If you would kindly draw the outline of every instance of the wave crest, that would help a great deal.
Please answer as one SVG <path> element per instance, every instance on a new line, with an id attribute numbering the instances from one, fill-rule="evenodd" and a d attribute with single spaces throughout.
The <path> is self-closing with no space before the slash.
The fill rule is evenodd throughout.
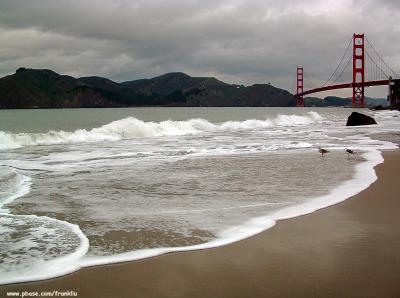
<path id="1" fill-rule="evenodd" d="M 60 131 L 50 131 L 46 133 L 18 133 L 16 134 L 0 131 L 0 150 L 13 149 L 27 146 L 46 145 L 91 142 L 112 141 L 116 141 L 124 139 L 151 137 L 175 136 L 202 133 L 203 132 L 224 131 L 262 129 L 279 126 L 287 126 L 308 125 L 323 119 L 318 113 L 312 111 L 303 116 L 293 115 L 277 115 L 276 118 L 263 120 L 251 119 L 243 121 L 229 121 L 215 124 L 203 119 L 192 119 L 184 121 L 177 121 L 169 120 L 158 122 L 146 122 L 133 117 L 130 117 L 112 122 L 103 126 L 89 130 L 83 129 L 79 129 L 72 132 Z"/>

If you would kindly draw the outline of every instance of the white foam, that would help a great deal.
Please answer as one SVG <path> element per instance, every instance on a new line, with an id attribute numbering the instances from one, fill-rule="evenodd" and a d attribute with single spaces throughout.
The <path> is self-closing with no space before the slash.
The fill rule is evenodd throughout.
<path id="1" fill-rule="evenodd" d="M 274 124 L 283 126 L 287 126 L 304 125 L 310 124 L 315 122 L 315 115 L 310 115 L 309 117 L 305 116 L 291 115 L 278 115 L 273 121 Z"/>
<path id="2" fill-rule="evenodd" d="M 12 170 L 16 177 L 16 181 L 14 185 L 11 193 L 3 194 L 3 192 L 0 192 L 0 215 L 3 214 L 8 214 L 9 210 L 5 208 L 4 209 L 4 205 L 10 203 L 16 199 L 25 195 L 29 193 L 30 191 L 32 182 L 30 177 L 21 174 L 16 172 L 13 168 Z"/>
<path id="3" fill-rule="evenodd" d="M 15 262 L 19 259 L 15 257 L 29 258 L 23 262 L 13 266 L 11 270 L 4 265 L 0 270 L 1 277 L 0 284 L 6 284 L 33 281 L 46 279 L 64 275 L 78 270 L 80 267 L 78 260 L 86 254 L 89 248 L 89 242 L 87 238 L 83 233 L 78 226 L 65 221 L 55 219 L 44 216 L 28 215 L 9 215 L 11 221 L 22 221 L 22 224 L 26 224 L 26 222 L 39 222 L 39 228 L 36 228 L 36 232 L 28 236 L 24 236 L 6 251 Z M 79 245 L 73 252 L 49 260 L 45 259 L 48 255 L 47 250 L 55 249 L 59 244 L 57 240 L 62 238 L 61 228 L 77 236 L 79 240 Z M 31 256 L 27 255 L 33 253 L 41 240 L 45 240 L 45 246 L 51 245 L 45 251 L 38 255 L 38 252 Z M 51 224 L 58 227 L 52 233 L 50 228 L 42 228 L 41 232 L 40 224 Z M 7 220 L 6 216 L 2 216 L 2 221 Z M 12 255 L 13 251 L 16 251 L 16 256 Z M 51 243 L 46 243 L 50 240 L 54 241 Z M 25 253 L 21 255 L 21 251 L 25 251 Z"/>
<path id="4" fill-rule="evenodd" d="M 250 119 L 241 122 L 239 121 L 228 121 L 221 124 L 220 123 L 219 129 L 224 130 L 234 130 L 245 129 L 264 128 L 268 128 L 274 126 L 273 122 L 269 120 L 264 120 Z"/>
<path id="5" fill-rule="evenodd" d="M 323 119 L 323 117 L 316 112 L 312 111 L 311 111 L 309 112 L 308 112 L 311 118 L 317 121 L 322 121 Z"/>
<path id="6" fill-rule="evenodd" d="M 59 131 L 52 131 L 45 133 L 17 133 L 17 134 L 0 131 L 0 150 L 14 149 L 27 146 L 63 144 L 90 142 L 115 141 L 125 139 L 151 137 L 176 136 L 201 133 L 204 132 L 256 129 L 263 129 L 275 126 L 290 126 L 307 125 L 323 119 L 317 112 L 308 112 L 305 116 L 291 115 L 279 115 L 273 119 L 267 119 L 263 120 L 251 119 L 243 121 L 228 121 L 223 123 L 215 124 L 203 119 L 192 119 L 185 121 L 176 121 L 170 120 L 159 122 L 146 122 L 133 117 L 130 117 L 112 122 L 103 126 L 89 130 L 79 129 L 73 132 Z"/>
<path id="7" fill-rule="evenodd" d="M 341 202 L 357 194 L 365 189 L 377 179 L 374 167 L 383 162 L 382 154 L 377 149 L 373 149 L 361 155 L 367 160 L 356 166 L 356 172 L 354 178 L 343 183 L 331 191 L 329 194 L 309 200 L 299 205 L 284 208 L 270 215 L 257 217 L 250 220 L 241 225 L 229 228 L 216 235 L 217 239 L 202 244 L 180 247 L 169 247 L 149 249 L 145 249 L 108 256 L 96 257 L 84 257 L 79 262 L 80 266 L 84 267 L 115 263 L 143 259 L 173 252 L 178 252 L 195 250 L 199 250 L 217 247 L 233 243 L 257 234 L 274 226 L 276 221 L 295 217 L 311 213 L 315 211 Z"/>
<path id="8" fill-rule="evenodd" d="M 6 249 L 7 252 L 2 252 L 3 257 L 5 253 L 12 255 L 13 250 L 18 253 L 14 256 L 9 256 L 16 262 L 18 257 L 28 257 L 28 251 L 34 251 L 39 246 L 38 241 L 52 239 L 51 236 L 56 237 L 61 237 L 60 233 L 45 227 L 40 226 L 36 228 L 36 232 L 31 233 L 27 236 L 23 234 L 19 240 L 14 240 L 15 236 L 10 237 L 8 236 L 14 234 L 15 222 L 24 220 L 55 223 L 60 226 L 64 226 L 68 230 L 79 238 L 80 245 L 74 251 L 63 256 L 50 260 L 45 260 L 36 254 L 32 258 L 29 262 L 22 262 L 20 270 L 15 270 L 15 266 L 11 270 L 6 266 L 10 264 L 3 264 L 0 269 L 0 284 L 7 284 L 46 279 L 64 275 L 75 271 L 80 268 L 77 260 L 84 256 L 87 252 L 89 248 L 89 241 L 77 225 L 64 221 L 51 218 L 45 216 L 27 215 L 16 215 L 10 214 L 10 210 L 3 206 L 10 203 L 16 199 L 25 195 L 30 192 L 32 182 L 30 177 L 18 173 L 15 169 L 8 169 L 4 166 L 6 175 L 14 174 L 16 179 L 11 194 L 7 193 L 6 196 L 0 196 L 0 217 L 1 223 L 0 227 L 1 237 L 5 237 L 8 244 L 13 241 L 12 246 Z M 52 245 L 59 245 L 58 241 L 53 241 Z M 45 253 L 50 249 L 49 244 L 46 247 Z M 20 253 L 25 250 L 24 254 Z"/>

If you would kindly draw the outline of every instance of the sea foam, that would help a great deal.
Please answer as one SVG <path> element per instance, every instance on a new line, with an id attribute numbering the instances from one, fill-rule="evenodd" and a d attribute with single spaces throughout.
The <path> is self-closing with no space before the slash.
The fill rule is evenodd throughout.
<path id="1" fill-rule="evenodd" d="M 153 257 L 168 253 L 198 250 L 213 248 L 233 243 L 258 234 L 274 226 L 277 221 L 295 217 L 311 213 L 323 208 L 339 203 L 355 195 L 365 189 L 377 179 L 374 167 L 384 161 L 381 152 L 372 148 L 361 156 L 367 160 L 356 166 L 356 172 L 353 179 L 342 183 L 326 195 L 310 199 L 303 203 L 298 205 L 284 208 L 268 216 L 260 216 L 249 220 L 240 225 L 231 227 L 222 231 L 216 235 L 217 238 L 208 242 L 191 246 L 173 247 L 168 247 L 148 249 L 143 249 L 114 255 L 97 257 L 84 257 L 79 260 L 79 266 L 86 267 L 130 261 Z M 385 143 L 385 149 L 391 149 L 395 147 L 389 143 Z"/>
<path id="2" fill-rule="evenodd" d="M 0 165 L 2 170 L 0 178 L 0 214 L 8 214 L 9 210 L 3 207 L 7 204 L 24 195 L 29 194 L 32 182 L 30 177 L 23 175 L 19 173 L 14 169 L 4 166 Z"/>
<path id="3" fill-rule="evenodd" d="M 89 248 L 89 242 L 87 238 L 77 225 L 64 221 L 45 216 L 29 215 L 13 215 L 5 205 L 29 193 L 31 189 L 32 179 L 29 177 L 19 173 L 15 169 L 4 165 L 0 165 L 1 172 L 0 179 L 0 218 L 0 254 L 4 262 L 0 267 L 0 284 L 6 284 L 22 282 L 33 280 L 40 280 L 63 275 L 70 273 L 79 269 L 78 259 L 82 258 L 87 252 Z M 70 247 L 69 251 L 65 253 L 65 247 Z M 76 243 L 72 248 L 73 237 Z M 63 256 L 56 255 L 59 250 Z M 21 229 L 24 233 L 20 233 Z"/>
<path id="4" fill-rule="evenodd" d="M 2 257 L 5 262 L 0 267 L 0 284 L 5 284 L 39 280 L 64 275 L 75 271 L 80 268 L 78 260 L 86 254 L 89 248 L 89 241 L 77 225 L 64 221 L 44 216 L 28 215 L 3 215 L 0 219 L 1 232 L 0 239 L 3 244 L 0 250 Z M 17 233 L 16 227 L 23 227 L 24 233 Z"/>

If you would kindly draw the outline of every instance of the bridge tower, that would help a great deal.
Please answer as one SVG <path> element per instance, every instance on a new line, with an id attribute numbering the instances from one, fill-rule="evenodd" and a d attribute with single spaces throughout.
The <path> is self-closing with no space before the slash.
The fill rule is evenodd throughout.
<path id="1" fill-rule="evenodd" d="M 304 79 L 304 72 L 303 67 L 297 67 L 296 80 L 297 84 L 296 93 L 295 99 L 296 97 L 296 103 L 297 107 L 304 107 L 304 96 L 299 94 L 303 93 Z"/>
<path id="2" fill-rule="evenodd" d="M 354 34 L 353 37 L 353 78 L 352 87 L 353 91 L 352 98 L 352 103 L 353 107 L 364 107 L 364 86 L 363 84 L 365 80 L 365 66 L 364 43 L 364 34 Z"/>

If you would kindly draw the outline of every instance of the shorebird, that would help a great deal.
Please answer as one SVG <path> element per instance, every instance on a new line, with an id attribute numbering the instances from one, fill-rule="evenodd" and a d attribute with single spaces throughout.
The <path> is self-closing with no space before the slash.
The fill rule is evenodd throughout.
<path id="1" fill-rule="evenodd" d="M 319 154 L 320 152 L 323 157 L 324 155 L 325 154 L 330 152 L 330 151 L 326 149 L 324 149 L 320 147 L 319 148 Z"/>
<path id="2" fill-rule="evenodd" d="M 348 155 L 348 156 L 356 154 L 357 153 L 353 150 L 345 148 L 345 150 Z"/>

